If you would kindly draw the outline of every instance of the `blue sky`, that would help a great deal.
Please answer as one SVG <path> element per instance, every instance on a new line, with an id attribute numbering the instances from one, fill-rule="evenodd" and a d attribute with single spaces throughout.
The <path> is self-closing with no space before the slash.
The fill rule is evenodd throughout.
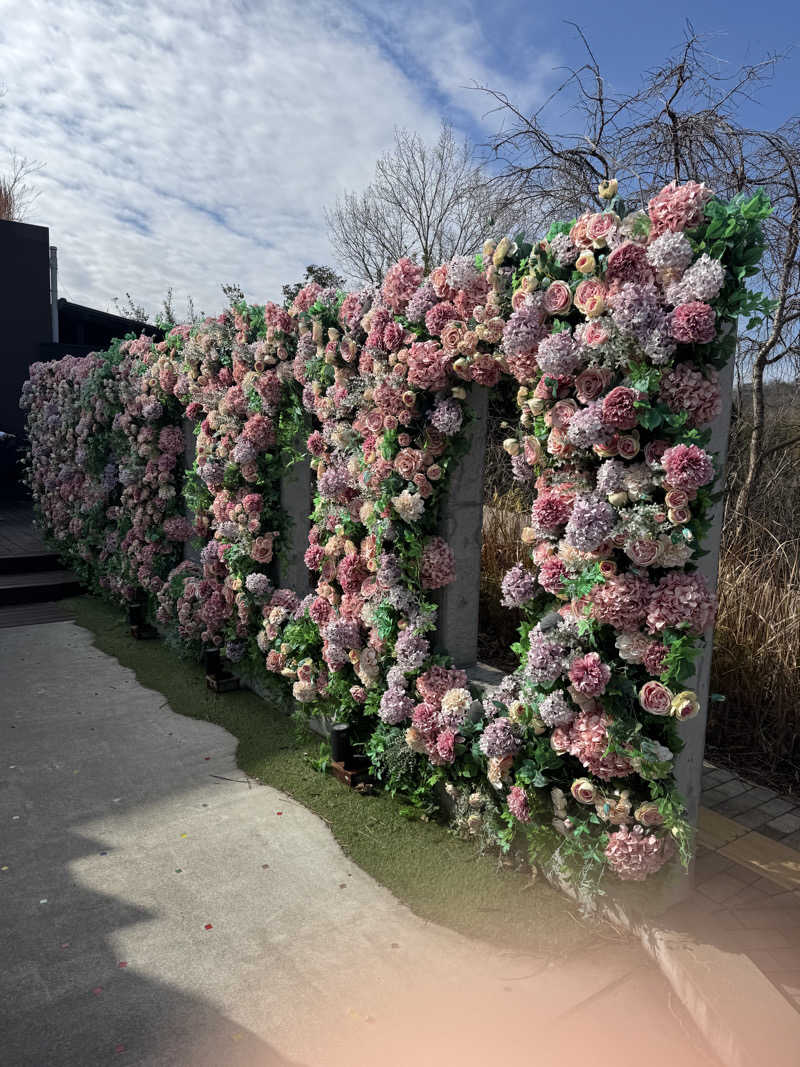
<path id="1" fill-rule="evenodd" d="M 41 194 L 28 219 L 48 226 L 59 251 L 63 295 L 103 308 L 128 291 L 153 309 L 171 284 L 180 310 L 188 293 L 209 313 L 220 308 L 219 283 L 238 281 L 253 301 L 279 297 L 281 284 L 300 276 L 305 263 L 331 261 L 321 212 L 343 189 L 363 186 L 398 124 L 434 137 L 442 115 L 480 144 L 497 125 L 482 95 L 466 88 L 475 82 L 501 89 L 526 109 L 539 103 L 564 75 L 557 67 L 583 61 L 580 45 L 564 18 L 580 22 L 613 86 L 630 88 L 681 39 L 687 11 L 673 5 L 632 3 L 442 3 L 323 0 L 181 0 L 169 7 L 154 0 L 0 0 L 0 78 L 8 89 L 0 119 L 0 161 L 12 150 L 46 164 L 38 179 Z M 708 49 L 731 67 L 798 44 L 800 33 L 788 2 L 736 3 L 701 3 L 690 13 L 696 31 L 713 34 Z M 746 118 L 760 125 L 777 124 L 791 113 L 798 99 L 798 54 L 794 50 Z"/>

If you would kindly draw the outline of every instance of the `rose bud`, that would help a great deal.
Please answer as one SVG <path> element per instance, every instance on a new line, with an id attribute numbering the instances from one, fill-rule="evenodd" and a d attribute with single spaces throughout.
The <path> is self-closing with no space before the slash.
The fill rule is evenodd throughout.
<path id="1" fill-rule="evenodd" d="M 598 190 L 598 194 L 601 199 L 608 200 L 612 199 L 616 196 L 618 189 L 618 181 L 615 179 L 605 179 L 599 183 Z"/>

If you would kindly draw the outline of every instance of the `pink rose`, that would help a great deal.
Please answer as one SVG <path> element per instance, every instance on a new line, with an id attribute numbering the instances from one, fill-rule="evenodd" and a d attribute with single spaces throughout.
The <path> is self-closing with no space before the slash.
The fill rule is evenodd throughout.
<path id="1" fill-rule="evenodd" d="M 660 546 L 658 542 L 652 540 L 645 539 L 631 542 L 625 544 L 625 551 L 634 564 L 644 567 L 651 566 L 657 558 L 660 552 Z"/>
<path id="2" fill-rule="evenodd" d="M 565 429 L 574 413 L 577 409 L 577 403 L 571 399 L 557 401 L 545 416 L 545 424 L 562 430 Z"/>
<path id="3" fill-rule="evenodd" d="M 586 222 L 586 236 L 595 248 L 601 248 L 607 245 L 609 236 L 616 228 L 619 218 L 612 212 L 596 213 L 591 215 Z"/>
<path id="4" fill-rule="evenodd" d="M 448 351 L 453 352 L 457 351 L 462 340 L 465 330 L 463 323 L 456 321 L 452 321 L 447 324 L 441 332 L 440 338 L 443 348 Z"/>
<path id="5" fill-rule="evenodd" d="M 610 334 L 608 330 L 598 322 L 590 322 L 586 323 L 580 328 L 579 339 L 582 344 L 587 347 L 594 348 L 600 347 L 609 340 Z"/>
<path id="6" fill-rule="evenodd" d="M 670 447 L 668 442 L 661 439 L 649 442 L 645 447 L 644 453 L 645 461 L 652 469 L 661 466 L 661 459 L 665 451 Z"/>
<path id="7" fill-rule="evenodd" d="M 687 507 L 689 503 L 689 499 L 688 495 L 684 490 L 678 489 L 670 489 L 665 496 L 665 503 L 668 509 L 683 508 Z"/>
<path id="8" fill-rule="evenodd" d="M 407 480 L 411 480 L 422 468 L 422 453 L 414 449 L 404 449 L 395 457 L 394 464 L 394 468 L 401 477 Z"/>
<path id="9" fill-rule="evenodd" d="M 575 387 L 577 399 L 583 404 L 586 404 L 600 395 L 605 386 L 605 376 L 599 368 L 590 367 L 579 374 L 575 381 Z"/>
<path id="10" fill-rule="evenodd" d="M 543 305 L 546 312 L 552 315 L 559 315 L 568 313 L 572 305 L 572 294 L 569 285 L 562 281 L 554 281 L 549 286 L 544 295 Z"/>
<path id="11" fill-rule="evenodd" d="M 587 233 L 587 225 L 589 218 L 589 214 L 585 214 L 578 218 L 578 219 L 569 232 L 569 237 L 573 245 L 579 248 L 591 248 L 592 242 Z"/>
<path id="12" fill-rule="evenodd" d="M 652 802 L 645 802 L 638 807 L 634 813 L 634 817 L 641 825 L 649 828 L 663 825 L 664 819 L 656 804 Z"/>
<path id="13" fill-rule="evenodd" d="M 575 291 L 574 299 L 575 307 L 589 318 L 598 317 L 605 309 L 606 286 L 600 281 L 594 278 L 590 278 L 580 282 Z"/>
<path id="14" fill-rule="evenodd" d="M 620 434 L 617 438 L 617 454 L 623 458 L 630 460 L 638 454 L 640 447 L 640 441 L 637 433 L 631 434 Z"/>
<path id="15" fill-rule="evenodd" d="M 665 716 L 670 714 L 673 697 L 672 692 L 659 681 L 651 680 L 642 686 L 639 693 L 639 701 L 644 710 L 654 715 Z"/>

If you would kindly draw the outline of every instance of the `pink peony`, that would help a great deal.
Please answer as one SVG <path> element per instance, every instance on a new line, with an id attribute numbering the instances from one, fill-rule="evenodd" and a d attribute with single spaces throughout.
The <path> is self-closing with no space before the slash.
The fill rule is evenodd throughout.
<path id="1" fill-rule="evenodd" d="M 684 344 L 707 344 L 714 340 L 716 335 L 715 324 L 716 313 L 708 304 L 697 301 L 693 301 L 689 303 L 682 304 L 675 308 L 669 319 L 670 332 L 675 341 Z"/>
<path id="2" fill-rule="evenodd" d="M 610 391 L 604 398 L 602 402 L 602 419 L 605 424 L 621 430 L 629 430 L 634 428 L 638 421 L 638 414 L 635 404 L 640 395 L 634 390 L 623 386 L 618 386 Z"/>
<path id="3" fill-rule="evenodd" d="M 587 695 L 594 696 L 602 695 L 611 676 L 611 670 L 606 664 L 602 662 L 598 653 L 591 652 L 574 660 L 569 669 L 569 678 L 578 691 Z"/>
<path id="4" fill-rule="evenodd" d="M 695 445 L 678 445 L 666 450 L 662 457 L 662 464 L 665 470 L 666 480 L 670 487 L 690 493 L 714 480 L 714 468 L 711 456 L 704 450 Z M 685 501 L 675 501 L 674 496 L 671 502 L 667 502 L 670 508 L 679 508 L 685 506 Z"/>

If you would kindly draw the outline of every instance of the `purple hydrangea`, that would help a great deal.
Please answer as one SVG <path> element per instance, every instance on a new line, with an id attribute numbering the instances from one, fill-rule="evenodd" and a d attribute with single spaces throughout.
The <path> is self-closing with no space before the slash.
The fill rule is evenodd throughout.
<path id="1" fill-rule="evenodd" d="M 522 355 L 534 349 L 546 333 L 543 317 L 538 309 L 529 307 L 524 307 L 512 314 L 505 325 L 503 333 L 503 349 L 507 355 L 512 356 Z"/>
<path id="2" fill-rule="evenodd" d="M 400 665 L 395 665 L 387 670 L 386 679 L 387 688 L 405 690 L 408 686 L 408 679 L 405 671 Z"/>
<path id="3" fill-rule="evenodd" d="M 416 670 L 422 666 L 430 651 L 429 642 L 422 636 L 414 632 L 411 628 L 407 628 L 398 635 L 395 645 L 395 657 L 397 661 L 397 665 L 405 670 Z"/>
<path id="4" fill-rule="evenodd" d="M 410 717 L 414 709 L 414 701 L 403 689 L 391 687 L 385 690 L 381 698 L 378 714 L 382 721 L 389 725 L 397 725 Z"/>
<path id="5" fill-rule="evenodd" d="M 403 574 L 402 568 L 398 557 L 392 553 L 382 553 L 379 562 L 379 568 L 376 575 L 378 583 L 382 588 L 387 589 L 397 586 L 401 583 Z"/>
<path id="6" fill-rule="evenodd" d="M 624 480 L 626 469 L 625 464 L 617 459 L 607 459 L 601 465 L 597 472 L 596 479 L 596 490 L 600 495 L 607 495 L 624 489 Z"/>
<path id="7" fill-rule="evenodd" d="M 406 319 L 412 323 L 419 323 L 423 322 L 427 313 L 440 301 L 431 281 L 426 281 L 413 295 L 406 308 Z"/>
<path id="8" fill-rule="evenodd" d="M 463 416 L 461 407 L 457 400 L 450 398 L 437 401 L 430 415 L 430 421 L 433 426 L 442 433 L 448 436 L 452 436 L 458 433 L 462 426 Z"/>
<path id="9" fill-rule="evenodd" d="M 504 576 L 501 583 L 502 595 L 501 604 L 508 608 L 519 608 L 533 597 L 537 589 L 536 577 L 528 571 L 522 564 L 516 563 Z"/>
<path id="10" fill-rule="evenodd" d="M 559 265 L 563 267 L 571 265 L 575 263 L 579 254 L 579 249 L 573 243 L 568 234 L 563 233 L 559 233 L 552 238 L 549 243 L 551 253 Z"/>
<path id="11" fill-rule="evenodd" d="M 246 438 L 242 437 L 236 443 L 231 453 L 231 457 L 236 464 L 245 464 L 250 463 L 257 459 L 258 455 L 256 447 Z"/>
<path id="12" fill-rule="evenodd" d="M 328 467 L 318 480 L 317 485 L 318 492 L 325 498 L 337 502 L 342 502 L 342 497 L 351 487 L 351 479 L 346 467 L 344 465 Z"/>
<path id="13" fill-rule="evenodd" d="M 523 452 L 511 457 L 511 463 L 512 475 L 516 481 L 524 484 L 528 484 L 534 481 L 536 476 L 534 470 L 528 463 Z"/>
<path id="14" fill-rule="evenodd" d="M 566 668 L 567 648 L 555 640 L 549 639 L 535 627 L 530 633 L 530 643 L 524 673 L 525 679 L 535 684 L 551 684 L 559 678 Z"/>
<path id="15" fill-rule="evenodd" d="M 509 718 L 501 716 L 495 719 L 486 726 L 481 736 L 479 743 L 480 750 L 489 758 L 501 759 L 507 756 L 514 755 L 519 751 L 521 744 L 518 729 Z"/>
<path id="16" fill-rule="evenodd" d="M 617 521 L 617 513 L 611 505 L 598 497 L 587 494 L 576 498 L 570 518 L 565 531 L 565 539 L 568 544 L 582 552 L 594 552 L 611 533 Z"/>
<path id="17" fill-rule="evenodd" d="M 267 576 L 261 573 L 256 572 L 248 575 L 245 580 L 245 585 L 248 592 L 255 597 L 259 599 L 267 599 L 271 594 L 273 590 L 272 584 Z"/>
<path id="18" fill-rule="evenodd" d="M 568 724 L 575 718 L 576 710 L 565 697 L 562 691 L 557 690 L 544 698 L 539 705 L 538 713 L 545 725 L 551 728 Z"/>
<path id="19" fill-rule="evenodd" d="M 569 420 L 566 433 L 567 439 L 574 447 L 584 450 L 590 450 L 595 444 L 608 445 L 613 438 L 613 431 L 602 419 L 602 401 L 592 401 L 585 407 L 575 412 Z"/>
<path id="20" fill-rule="evenodd" d="M 543 339 L 539 345 L 537 352 L 537 361 L 542 371 L 548 376 L 555 379 L 561 376 L 568 376 L 573 374 L 581 363 L 581 351 L 568 330 L 557 333 L 551 334 Z"/>

